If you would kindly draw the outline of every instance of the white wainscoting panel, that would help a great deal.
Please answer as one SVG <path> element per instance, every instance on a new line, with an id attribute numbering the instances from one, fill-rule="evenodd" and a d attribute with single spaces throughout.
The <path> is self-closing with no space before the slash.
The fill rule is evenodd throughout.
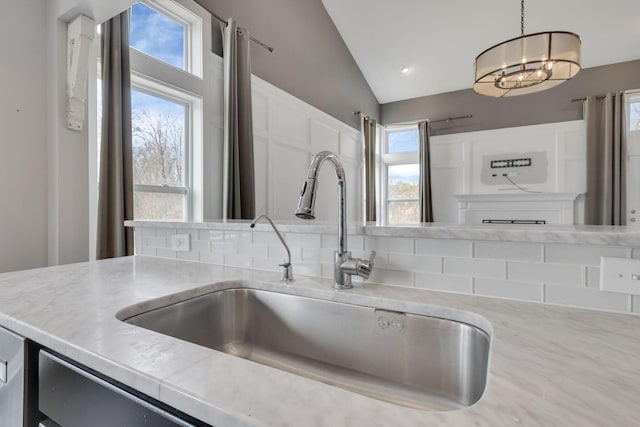
<path id="1" fill-rule="evenodd" d="M 353 128 L 257 77 L 253 75 L 253 106 L 256 170 L 256 190 L 265 194 L 256 194 L 256 214 L 265 213 L 275 220 L 293 220 L 300 190 L 312 156 L 321 151 L 328 150 L 340 155 L 344 165 L 347 181 L 348 217 L 351 222 L 360 220 L 361 204 L 361 154 L 360 131 Z M 321 172 L 318 197 L 316 203 L 316 220 L 321 221 L 337 222 L 337 196 L 336 175 L 331 165 L 326 165 Z"/>

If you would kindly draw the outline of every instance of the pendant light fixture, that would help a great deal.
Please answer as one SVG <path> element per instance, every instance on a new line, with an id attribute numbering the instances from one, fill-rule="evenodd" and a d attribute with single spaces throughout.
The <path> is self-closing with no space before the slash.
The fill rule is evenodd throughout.
<path id="1" fill-rule="evenodd" d="M 475 64 L 475 82 L 473 88 L 476 93 L 493 97 L 504 97 L 528 94 L 548 89 L 558 85 L 574 77 L 580 70 L 580 51 L 581 41 L 578 35 L 570 32 L 561 31 L 545 32 L 524 35 L 524 0 L 521 0 L 521 36 L 496 45 L 486 50 L 476 57 Z"/>

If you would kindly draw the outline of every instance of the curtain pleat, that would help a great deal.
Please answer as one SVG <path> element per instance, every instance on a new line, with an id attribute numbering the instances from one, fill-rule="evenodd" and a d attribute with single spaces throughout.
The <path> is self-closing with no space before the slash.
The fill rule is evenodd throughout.
<path id="1" fill-rule="evenodd" d="M 365 222 L 375 222 L 377 219 L 376 209 L 377 211 L 376 188 L 376 146 L 375 148 L 376 141 L 377 125 L 376 121 L 368 117 L 364 117 L 362 123 L 362 131 L 364 143 L 365 178 Z"/>
<path id="2" fill-rule="evenodd" d="M 133 220 L 133 178 L 131 116 L 131 93 L 129 51 L 129 14 L 128 10 L 102 24 L 101 50 L 102 76 L 102 113 L 99 172 L 97 234 L 97 259 L 134 255 L 133 229 L 124 226 L 124 220 Z"/>
<path id="3" fill-rule="evenodd" d="M 223 202 L 226 219 L 251 219 L 255 217 L 255 193 L 254 160 L 251 89 L 250 37 L 246 29 L 239 29 L 234 19 L 229 19 L 227 25 L 223 27 L 224 87 L 224 118 L 225 122 L 224 137 L 224 150 L 225 162 Z"/>
<path id="4" fill-rule="evenodd" d="M 430 155 L 430 144 L 429 125 L 428 121 L 422 121 L 418 123 L 420 146 L 420 150 L 419 154 L 420 158 L 420 183 L 419 188 L 420 218 L 420 222 L 433 222 L 434 220 L 432 201 L 432 189 Z"/>
<path id="5" fill-rule="evenodd" d="M 584 103 L 584 114 L 587 142 L 586 153 L 587 159 L 586 163 L 587 189 L 585 200 L 585 224 L 592 225 L 623 225 L 627 222 L 625 218 L 626 208 L 626 144 L 624 140 L 623 114 L 624 104 L 624 97 L 620 94 L 608 94 L 603 98 L 588 96 Z"/>

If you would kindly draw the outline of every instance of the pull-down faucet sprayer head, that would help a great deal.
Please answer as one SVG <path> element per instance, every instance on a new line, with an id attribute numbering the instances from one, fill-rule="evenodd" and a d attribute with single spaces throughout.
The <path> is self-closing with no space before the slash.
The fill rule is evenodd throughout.
<path id="1" fill-rule="evenodd" d="M 295 212 L 296 217 L 307 220 L 315 220 L 315 194 L 317 186 L 317 179 L 313 178 L 307 178 L 304 183 L 300 196 L 298 207 Z"/>
<path id="2" fill-rule="evenodd" d="M 344 182 L 345 176 L 343 167 L 341 162 L 337 155 L 329 151 L 322 151 L 315 155 L 309 167 L 307 177 L 304 183 L 300 196 L 298 207 L 294 214 L 299 218 L 307 220 L 311 220 L 315 219 L 315 203 L 318 180 L 318 175 L 321 167 L 325 160 L 329 160 L 334 166 L 339 183 L 344 191 Z"/>

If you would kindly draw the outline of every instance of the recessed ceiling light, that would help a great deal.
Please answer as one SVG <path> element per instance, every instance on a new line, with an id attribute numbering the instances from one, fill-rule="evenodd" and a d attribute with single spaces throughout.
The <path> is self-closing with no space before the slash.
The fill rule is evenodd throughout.
<path id="1" fill-rule="evenodd" d="M 410 68 L 408 66 L 404 66 L 400 69 L 401 73 L 406 74 L 410 71 Z"/>

